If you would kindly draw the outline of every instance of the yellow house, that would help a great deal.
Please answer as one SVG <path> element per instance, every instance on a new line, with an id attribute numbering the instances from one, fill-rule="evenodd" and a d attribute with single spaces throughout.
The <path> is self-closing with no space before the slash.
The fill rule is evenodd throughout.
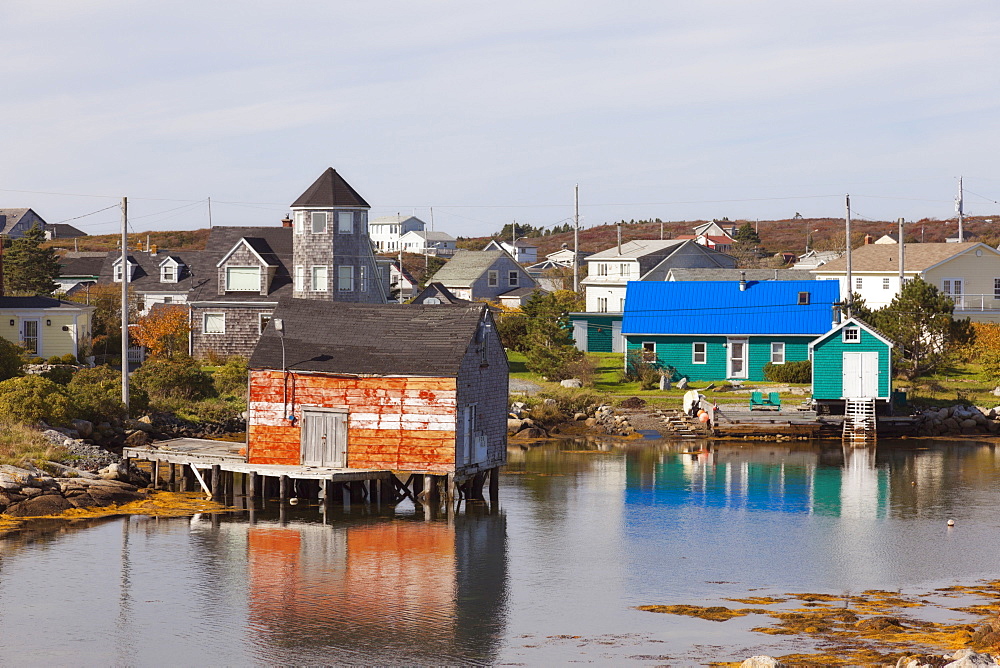
<path id="1" fill-rule="evenodd" d="M 44 297 L 0 297 L 0 336 L 25 348 L 30 355 L 43 357 L 62 356 L 68 353 L 78 356 L 82 346 L 90 343 L 92 332 L 92 317 L 95 307 Z"/>
<path id="2" fill-rule="evenodd" d="M 1000 322 L 1000 251 L 988 245 L 977 242 L 958 243 L 908 243 L 904 245 L 903 275 L 905 281 L 918 277 L 937 287 L 940 292 L 950 297 L 955 302 L 954 317 L 968 318 L 976 322 Z M 866 244 L 852 252 L 852 291 L 862 297 L 869 308 L 877 309 L 888 305 L 899 291 L 899 247 L 896 243 Z M 841 284 L 841 296 L 846 294 L 846 256 L 811 270 L 817 279 L 838 279 Z"/>

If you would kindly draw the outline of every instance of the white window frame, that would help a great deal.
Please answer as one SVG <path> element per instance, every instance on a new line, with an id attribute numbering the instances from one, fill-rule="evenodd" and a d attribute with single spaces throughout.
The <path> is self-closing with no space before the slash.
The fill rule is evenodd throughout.
<path id="1" fill-rule="evenodd" d="M 177 283 L 178 277 L 178 267 L 171 263 L 167 263 L 161 266 L 161 275 L 160 280 L 164 283 Z"/>
<path id="2" fill-rule="evenodd" d="M 362 265 L 358 267 L 358 277 L 359 291 L 364 293 L 368 291 L 369 288 L 368 283 L 368 275 L 366 271 L 366 267 Z"/>
<path id="3" fill-rule="evenodd" d="M 1000 299 L 1000 278 L 994 278 L 994 299 Z"/>
<path id="4" fill-rule="evenodd" d="M 845 327 L 842 331 L 842 342 L 846 344 L 857 344 L 861 343 L 861 332 L 859 327 L 852 326 L 850 327 Z"/>
<path id="5" fill-rule="evenodd" d="M 619 267 L 620 275 L 623 277 L 630 276 L 631 272 L 631 265 L 628 263 L 622 263 Z"/>
<path id="6" fill-rule="evenodd" d="M 211 335 L 226 334 L 226 323 L 225 312 L 207 312 L 203 314 L 202 323 L 202 332 L 206 335 Z M 221 320 L 221 328 L 217 331 L 209 331 L 208 321 L 210 316 L 218 316 Z"/>
<path id="7" fill-rule="evenodd" d="M 488 287 L 497 287 L 499 283 L 499 272 L 496 270 L 488 270 Z"/>
<path id="8" fill-rule="evenodd" d="M 608 264 L 601 262 L 597 264 L 597 276 L 608 276 Z"/>
<path id="9" fill-rule="evenodd" d="M 314 265 L 310 267 L 310 286 L 312 292 L 327 292 L 329 283 L 328 280 L 328 267 L 325 265 Z"/>
<path id="10" fill-rule="evenodd" d="M 886 290 L 890 289 L 890 278 L 886 277 L 883 277 L 882 286 L 883 289 Z"/>
<path id="11" fill-rule="evenodd" d="M 353 212 L 337 212 L 337 226 L 339 234 L 353 234 L 354 230 L 354 217 Z"/>
<path id="12" fill-rule="evenodd" d="M 707 364 L 707 342 L 692 342 L 692 364 Z"/>
<path id="13" fill-rule="evenodd" d="M 298 235 L 303 234 L 306 226 L 306 211 L 295 211 L 293 214 L 293 223 L 294 233 Z"/>
<path id="14" fill-rule="evenodd" d="M 857 290 L 861 290 L 863 286 L 863 277 L 857 276 L 859 277 L 855 277 L 855 285 L 854 289 Z"/>
<path id="15" fill-rule="evenodd" d="M 339 265 L 338 268 L 337 278 L 338 282 L 338 292 L 354 292 L 354 265 Z"/>
<path id="16" fill-rule="evenodd" d="M 258 333 L 263 334 L 264 330 L 271 319 L 273 314 L 270 312 L 265 313 L 258 313 Z"/>
<path id="17" fill-rule="evenodd" d="M 163 299 L 162 303 L 165 304 L 171 304 L 173 303 L 172 296 L 164 296 Z"/>
<path id="18" fill-rule="evenodd" d="M 327 212 L 314 212 L 311 212 L 310 221 L 310 232 L 313 234 L 326 234 L 329 223 L 329 218 Z M 322 229 L 318 230 L 316 224 L 319 219 L 323 222 Z"/>
<path id="19" fill-rule="evenodd" d="M 619 297 L 619 307 L 620 305 L 619 312 L 624 312 L 624 310 L 625 298 L 621 297 L 620 299 Z"/>
<path id="20" fill-rule="evenodd" d="M 519 273 L 515 270 L 510 270 L 508 273 L 508 287 L 519 287 Z"/>
<path id="21" fill-rule="evenodd" d="M 597 297 L 597 311 L 600 313 L 608 313 L 608 308 L 607 304 L 608 300 L 606 297 Z"/>
<path id="22" fill-rule="evenodd" d="M 656 341 L 643 341 L 641 344 L 642 360 L 648 362 L 654 362 L 657 360 L 656 345 Z"/>
<path id="23" fill-rule="evenodd" d="M 305 267 L 302 265 L 296 265 L 295 270 L 293 288 L 295 292 L 305 292 Z"/>
<path id="24" fill-rule="evenodd" d="M 234 265 L 225 267 L 225 292 L 260 292 L 261 278 L 261 267 L 257 266 L 241 266 Z M 256 287 L 249 289 L 240 289 L 231 287 L 230 280 L 230 269 L 254 269 L 257 273 L 257 278 Z"/>
<path id="25" fill-rule="evenodd" d="M 778 365 L 783 365 L 786 361 L 786 347 L 785 342 L 771 342 L 770 359 L 771 364 Z"/>

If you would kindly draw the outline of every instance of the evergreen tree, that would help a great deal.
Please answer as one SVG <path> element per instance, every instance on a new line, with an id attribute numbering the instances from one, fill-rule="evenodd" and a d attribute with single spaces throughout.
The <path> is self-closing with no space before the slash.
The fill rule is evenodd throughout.
<path id="1" fill-rule="evenodd" d="M 54 249 L 41 247 L 45 240 L 43 231 L 36 224 L 21 237 L 13 240 L 4 256 L 3 267 L 6 290 L 9 294 L 49 296 L 59 287 L 54 280 L 59 277 L 61 268 Z"/>
<path id="2" fill-rule="evenodd" d="M 761 244 L 761 239 L 751 223 L 748 222 L 737 229 L 734 237 L 734 241 L 739 242 L 745 242 L 754 246 Z"/>
<path id="3" fill-rule="evenodd" d="M 525 318 L 525 365 L 528 370 L 545 376 L 554 380 L 566 379 L 566 366 L 579 358 L 583 355 L 573 344 L 568 318 L 568 312 L 581 310 L 584 304 L 577 294 L 571 291 L 562 290 L 551 293 L 536 292 L 522 308 Z"/>

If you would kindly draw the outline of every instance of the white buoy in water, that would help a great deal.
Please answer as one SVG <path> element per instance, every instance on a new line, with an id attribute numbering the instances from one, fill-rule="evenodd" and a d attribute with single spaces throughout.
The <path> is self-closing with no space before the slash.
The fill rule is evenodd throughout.
<path id="1" fill-rule="evenodd" d="M 293 497 L 289 499 L 289 504 L 292 505 L 297 505 L 299 501 L 297 497 Z"/>
<path id="2" fill-rule="evenodd" d="M 955 521 L 953 519 L 949 519 L 947 522 L 947 526 L 952 527 L 955 525 Z"/>

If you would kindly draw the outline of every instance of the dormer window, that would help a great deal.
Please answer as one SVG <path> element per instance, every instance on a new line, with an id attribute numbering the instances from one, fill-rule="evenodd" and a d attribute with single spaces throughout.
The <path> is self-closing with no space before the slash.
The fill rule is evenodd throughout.
<path id="1" fill-rule="evenodd" d="M 327 212 L 312 212 L 311 217 L 311 229 L 313 234 L 319 234 L 327 232 Z"/>
<path id="2" fill-rule="evenodd" d="M 236 291 L 259 292 L 261 288 L 260 267 L 235 267 L 231 266 L 226 268 L 226 291 Z"/>
<path id="3" fill-rule="evenodd" d="M 161 269 L 161 282 L 168 283 L 176 283 L 177 279 L 176 266 L 169 264 L 165 264 Z"/>
<path id="4" fill-rule="evenodd" d="M 113 274 L 114 278 L 113 277 L 114 282 L 118 283 L 122 282 L 122 266 L 121 259 L 118 259 L 114 266 Z M 136 265 L 133 261 L 129 260 L 128 262 L 129 272 L 129 281 L 134 280 Z"/>

